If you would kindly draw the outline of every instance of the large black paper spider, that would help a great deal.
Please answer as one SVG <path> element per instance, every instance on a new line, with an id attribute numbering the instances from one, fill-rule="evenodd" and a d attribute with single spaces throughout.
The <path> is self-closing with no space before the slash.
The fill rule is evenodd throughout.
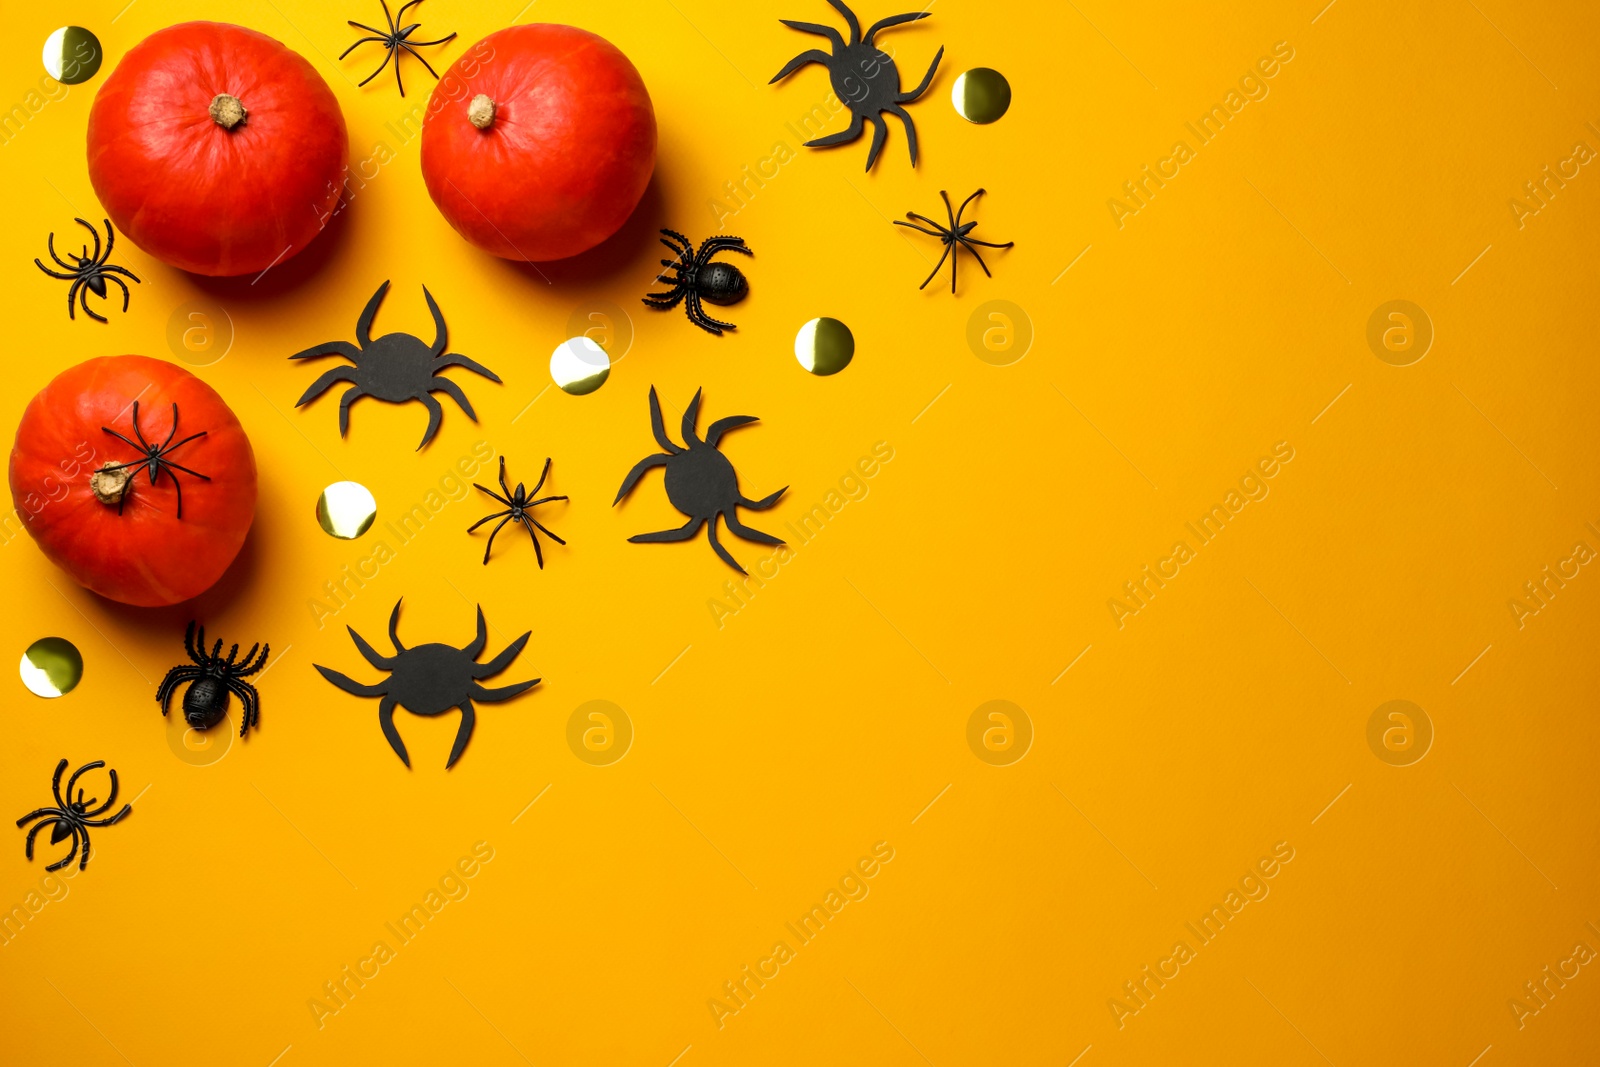
<path id="1" fill-rule="evenodd" d="M 33 819 L 41 819 L 28 833 L 25 843 L 25 857 L 32 861 L 35 839 L 46 825 L 54 825 L 50 841 L 52 845 L 71 835 L 72 848 L 65 857 L 45 867 L 49 873 L 67 866 L 75 858 L 79 858 L 79 870 L 85 869 L 90 857 L 91 848 L 88 828 L 109 826 L 121 820 L 131 813 L 131 804 L 126 804 L 114 815 L 103 819 L 95 818 L 112 807 L 118 794 L 118 778 L 115 770 L 109 770 L 110 794 L 108 800 L 97 808 L 89 808 L 98 798 L 84 799 L 84 790 L 78 790 L 76 799 L 72 799 L 73 790 L 79 778 L 88 771 L 105 766 L 104 760 L 93 761 L 77 769 L 68 781 L 64 798 L 60 780 L 70 762 L 63 757 L 55 770 L 52 787 L 57 806 L 37 809 L 16 821 L 19 829 Z"/>
<path id="2" fill-rule="evenodd" d="M 909 93 L 900 92 L 900 76 L 893 58 L 873 45 L 875 35 L 881 30 L 929 17 L 926 11 L 889 16 L 874 23 L 863 36 L 857 16 L 840 0 L 829 0 L 830 4 L 844 16 L 852 35 L 847 45 L 838 31 L 825 25 L 780 19 L 785 26 L 830 39 L 833 51 L 829 54 L 813 48 L 793 58 L 768 83 L 775 83 L 810 62 L 826 66 L 836 95 L 852 110 L 852 123 L 846 130 L 805 142 L 808 147 L 827 147 L 854 141 L 862 134 L 865 121 L 871 120 L 875 127 L 866 167 L 870 171 L 884 144 L 887 129 L 884 112 L 899 117 L 906 128 L 912 166 L 917 165 L 918 145 L 914 122 L 901 105 L 917 100 L 927 89 L 944 52 L 942 45 L 919 85 Z"/>
<path id="3" fill-rule="evenodd" d="M 62 259 L 53 248 L 53 231 L 47 240 L 48 251 L 55 263 L 66 269 L 67 273 L 63 274 L 47 267 L 38 259 L 33 260 L 38 268 L 51 277 L 72 282 L 67 299 L 70 319 L 75 319 L 75 299 L 90 317 L 102 323 L 109 321 L 88 307 L 87 296 L 91 293 L 104 299 L 108 293 L 107 280 L 120 286 L 124 293 L 124 313 L 128 308 L 130 289 L 117 275 L 124 275 L 138 284 L 142 281 L 128 269 L 108 263 L 114 243 L 114 234 L 109 219 L 105 220 L 107 240 L 102 253 L 98 230 L 84 219 L 76 218 L 77 223 L 89 230 L 94 239 L 94 251 L 92 256 L 84 245 L 80 254 L 67 253 L 73 263 Z"/>
<path id="4" fill-rule="evenodd" d="M 352 20 L 347 20 L 350 26 L 367 31 L 377 36 L 364 37 L 356 41 L 339 56 L 341 60 L 362 43 L 377 42 L 386 47 L 386 58 L 379 68 L 357 85 L 363 86 L 375 78 L 393 58 L 396 71 L 397 84 L 401 96 L 405 97 L 400 68 L 401 49 L 419 59 L 438 81 L 439 75 L 415 49 L 424 46 L 442 45 L 454 39 L 458 35 L 453 32 L 446 37 L 435 41 L 411 41 L 408 36 L 419 27 L 420 23 L 401 26 L 406 11 L 422 0 L 410 0 L 400 7 L 397 15 L 391 17 L 386 0 L 381 0 L 388 25 L 388 31 L 368 26 Z"/>
<path id="5" fill-rule="evenodd" d="M 207 435 L 207 431 L 201 431 L 174 442 L 178 421 L 178 406 L 174 401 L 172 428 L 164 441 L 158 445 L 151 443 L 144 438 L 139 426 L 139 401 L 135 400 L 132 406 L 132 426 L 137 442 L 117 431 L 103 426 L 103 430 L 144 454 L 144 458 L 126 463 L 109 464 L 100 468 L 96 476 L 125 471 L 120 489 L 114 486 L 112 490 L 117 493 L 117 508 L 120 515 L 137 471 L 142 467 L 148 471 L 150 483 L 154 487 L 160 474 L 166 473 L 173 483 L 177 494 L 176 518 L 182 519 L 182 502 L 181 485 L 176 472 L 182 472 L 210 482 L 210 477 L 172 461 L 170 454 L 186 443 Z"/>
<path id="6" fill-rule="evenodd" d="M 697 436 L 696 428 L 702 390 L 698 390 L 682 418 L 681 432 L 688 448 L 678 446 L 667 436 L 657 393 L 652 385 L 649 396 L 653 435 L 667 453 L 651 455 L 638 462 L 627 474 L 614 501 L 614 506 L 626 496 L 650 467 L 665 466 L 664 485 L 670 503 L 690 519 L 683 527 L 632 536 L 628 541 L 637 543 L 686 541 L 693 537 L 703 525 L 707 525 L 709 542 L 721 559 L 742 574 L 748 573 L 717 540 L 717 520 L 720 515 L 731 532 L 747 540 L 772 546 L 785 543 L 779 538 L 744 525 L 737 518 L 736 505 L 759 511 L 771 508 L 786 490 L 787 486 L 758 501 L 749 500 L 739 492 L 737 475 L 730 461 L 716 448 L 725 431 L 758 421 L 757 417 L 742 415 L 723 417 L 710 425 L 703 441 Z"/>
<path id="7" fill-rule="evenodd" d="M 539 567 L 543 568 L 542 553 L 538 538 L 534 531 L 535 526 L 558 543 L 565 545 L 566 542 L 532 517 L 531 510 L 535 506 L 557 500 L 568 500 L 568 496 L 548 496 L 536 499 L 529 499 L 539 492 L 548 477 L 552 461 L 548 457 L 539 481 L 531 492 L 526 491 L 524 484 L 519 482 L 514 491 L 506 487 L 505 458 L 501 455 L 499 467 L 499 484 L 505 495 L 500 495 L 474 482 L 474 487 L 506 506 L 507 510 L 500 511 L 485 517 L 468 528 L 469 533 L 497 518 L 502 519 L 491 531 L 483 560 L 484 565 L 488 563 L 494 537 L 506 523 L 515 521 L 527 529 L 533 542 Z"/>
<path id="8" fill-rule="evenodd" d="M 430 443 L 442 419 L 442 407 L 430 394 L 436 390 L 451 396 L 475 423 L 478 417 L 460 386 L 437 373 L 448 366 L 461 366 L 498 383 L 502 380 L 492 371 L 463 355 L 445 352 L 448 329 L 438 306 L 424 285 L 423 290 L 436 327 L 436 339 L 431 347 L 412 334 L 396 333 L 370 338 L 371 324 L 390 283 L 386 280 L 371 298 L 358 319 L 356 334 L 359 347 L 343 341 L 330 341 L 295 354 L 290 359 L 304 359 L 339 354 L 356 365 L 336 367 L 322 374 L 302 395 L 295 406 L 305 405 L 340 380 L 355 383 L 341 397 L 339 413 L 341 438 L 347 434 L 350 403 L 365 394 L 390 403 L 423 402 L 431 416 L 418 450 Z"/>
<path id="9" fill-rule="evenodd" d="M 397 630 L 400 604 L 398 600 L 389 620 L 389 633 L 397 654 L 391 658 L 380 655 L 351 627 L 346 627 L 360 652 L 372 666 L 393 672 L 385 681 L 368 686 L 321 665 L 313 665 L 331 684 L 354 695 L 383 698 L 379 706 L 379 723 L 393 750 L 409 768 L 409 756 L 392 718 L 397 705 L 420 716 L 436 716 L 457 707 L 462 711 L 461 723 L 445 768 L 452 767 L 462 753 L 473 731 L 476 716 L 472 699 L 490 702 L 505 701 L 539 684 L 541 678 L 492 689 L 481 687 L 477 681 L 504 671 L 525 646 L 532 632 L 525 633 L 488 663 L 475 662 L 487 643 L 487 630 L 483 611 L 478 607 L 476 638 L 463 649 L 435 642 L 408 649 L 401 644 Z"/>
<path id="10" fill-rule="evenodd" d="M 195 729 L 206 729 L 222 719 L 229 706 L 230 693 L 240 698 L 244 711 L 240 734 L 242 738 L 251 725 L 259 723 L 259 695 L 254 686 L 242 679 L 261 670 L 266 662 L 271 646 L 252 645 L 241 661 L 236 661 L 239 645 L 234 643 L 225 659 L 220 655 L 223 642 L 219 638 L 209 655 L 205 651 L 205 631 L 202 625 L 196 641 L 196 622 L 192 620 L 186 630 L 185 647 L 194 664 L 183 664 L 169 670 L 159 686 L 156 697 L 164 716 L 168 714 L 171 698 L 181 684 L 191 682 L 181 705 L 188 725 Z"/>
<path id="11" fill-rule="evenodd" d="M 992 275 L 974 245 L 1002 249 L 1014 247 L 1014 242 L 998 244 L 977 240 L 967 236 L 977 225 L 976 221 L 960 222 L 966 206 L 986 191 L 981 187 L 964 201 L 959 210 L 952 210 L 947 193 L 941 190 L 951 225 L 947 228 L 924 216 L 913 212 L 907 212 L 908 219 L 924 221 L 935 229 L 929 230 L 910 222 L 895 220 L 893 224 L 907 227 L 927 235 L 940 237 L 946 247 L 934 269 L 918 289 L 924 288 L 937 274 L 948 256 L 952 265 L 952 294 L 956 293 L 956 278 L 959 247 L 965 247 L 977 260 L 987 277 Z"/>
<path id="12" fill-rule="evenodd" d="M 707 238 L 696 253 L 691 242 L 682 233 L 662 228 L 660 241 L 676 255 L 676 260 L 660 260 L 662 266 L 675 270 L 675 278 L 664 274 L 656 276 L 658 281 L 671 283 L 673 287 L 668 292 L 647 294 L 642 301 L 653 308 L 670 309 L 682 301 L 689 321 L 719 337 L 724 329 L 736 329 L 735 325 L 708 317 L 701 305 L 702 300 L 719 305 L 730 305 L 741 301 L 748 294 L 748 284 L 742 272 L 732 264 L 710 261 L 713 256 L 724 249 L 754 256 L 742 238 L 722 235 Z M 666 238 L 675 238 L 676 244 Z"/>

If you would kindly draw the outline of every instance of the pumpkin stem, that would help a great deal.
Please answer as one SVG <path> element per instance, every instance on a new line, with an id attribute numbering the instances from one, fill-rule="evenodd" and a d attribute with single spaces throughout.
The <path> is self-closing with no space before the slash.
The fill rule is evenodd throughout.
<path id="1" fill-rule="evenodd" d="M 90 482 L 91 488 L 97 500 L 106 505 L 120 505 L 131 485 L 131 476 L 127 468 L 106 468 L 93 473 Z"/>
<path id="2" fill-rule="evenodd" d="M 246 119 L 248 113 L 240 101 L 230 94 L 223 93 L 215 96 L 209 107 L 210 117 L 226 130 L 231 130 Z"/>
<path id="3" fill-rule="evenodd" d="M 473 126 L 480 130 L 486 130 L 493 124 L 496 113 L 496 104 L 487 94 L 479 94 L 474 97 L 469 106 L 468 117 Z"/>

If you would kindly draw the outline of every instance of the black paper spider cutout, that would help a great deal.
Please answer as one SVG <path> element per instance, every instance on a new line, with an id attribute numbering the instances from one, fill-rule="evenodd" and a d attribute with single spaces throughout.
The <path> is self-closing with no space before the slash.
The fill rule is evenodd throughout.
<path id="1" fill-rule="evenodd" d="M 935 229 L 929 230 L 910 222 L 895 220 L 893 224 L 907 227 L 927 235 L 940 237 L 946 247 L 938 263 L 919 289 L 925 288 L 937 274 L 948 257 L 952 265 L 952 294 L 956 293 L 956 282 L 958 247 L 965 247 L 977 260 L 987 277 L 992 275 L 974 246 L 1004 249 L 1014 247 L 1014 242 L 998 244 L 977 240 L 967 236 L 977 225 L 976 221 L 961 222 L 961 217 L 967 205 L 975 198 L 985 193 L 985 189 L 979 188 L 964 201 L 959 210 L 952 211 L 947 193 L 941 189 L 941 196 L 945 202 L 950 223 L 948 228 L 922 215 L 912 212 L 907 213 L 908 219 L 924 221 Z"/>
<path id="2" fill-rule="evenodd" d="M 442 45 L 454 39 L 458 35 L 453 32 L 446 37 L 435 41 L 409 41 L 409 35 L 420 27 L 420 22 L 405 26 L 401 25 L 407 10 L 422 0 L 410 0 L 400 7 L 397 15 L 391 17 L 386 0 L 381 0 L 388 25 L 387 31 L 347 19 L 349 25 L 376 35 L 359 39 L 338 56 L 341 60 L 361 44 L 372 42 L 381 43 L 386 49 L 385 61 L 372 74 L 358 83 L 358 87 L 363 86 L 375 78 L 393 58 L 396 71 L 397 85 L 403 99 L 406 95 L 401 78 L 400 63 L 400 54 L 403 50 L 423 62 L 425 66 L 438 81 L 439 75 L 415 49 L 424 46 Z"/>
<path id="3" fill-rule="evenodd" d="M 131 804 L 126 804 L 116 814 L 104 819 L 95 818 L 111 808 L 118 794 L 118 778 L 115 770 L 109 770 L 110 794 L 108 800 L 97 808 L 89 808 L 98 798 L 83 799 L 84 790 L 78 789 L 76 800 L 72 799 L 73 790 L 79 778 L 88 771 L 105 766 L 104 760 L 93 761 L 77 769 L 68 781 L 64 798 L 60 779 L 70 762 L 63 757 L 55 770 L 52 787 L 57 806 L 37 809 L 16 821 L 19 829 L 33 819 L 41 819 L 28 833 L 25 843 L 25 855 L 28 860 L 33 860 L 35 839 L 45 826 L 52 825 L 51 845 L 72 836 L 72 847 L 65 857 L 45 867 L 48 873 L 68 866 L 74 858 L 79 858 L 79 869 L 84 871 L 89 860 L 91 847 L 88 828 L 113 825 L 131 813 Z"/>
<path id="4" fill-rule="evenodd" d="M 525 633 L 488 663 L 475 662 L 486 646 L 487 630 L 481 606 L 477 612 L 477 632 L 474 640 L 462 649 L 436 642 L 407 649 L 399 642 L 397 627 L 401 604 L 398 600 L 389 620 L 389 633 L 397 654 L 389 658 L 379 654 L 351 627 L 346 627 L 359 651 L 372 666 L 393 672 L 385 681 L 367 686 L 322 665 L 314 665 L 327 681 L 350 694 L 367 697 L 381 696 L 379 723 L 394 752 L 410 767 L 409 755 L 394 725 L 393 716 L 396 705 L 420 716 L 436 716 L 458 707 L 463 715 L 446 767 L 450 768 L 460 757 L 472 734 L 476 717 L 473 699 L 489 702 L 505 701 L 539 684 L 541 678 L 488 690 L 477 683 L 506 669 L 526 645 L 532 632 Z"/>
<path id="5" fill-rule="evenodd" d="M 431 347 L 414 335 L 393 332 L 372 340 L 370 333 L 371 324 L 390 283 L 386 280 L 371 298 L 358 319 L 356 336 L 359 347 L 343 341 L 330 341 L 295 354 L 289 359 L 304 359 L 339 354 L 355 365 L 336 367 L 322 374 L 302 395 L 295 406 L 305 405 L 340 380 L 355 383 L 341 397 L 339 413 L 341 438 L 347 435 L 350 403 L 366 394 L 389 403 L 422 402 L 431 414 L 418 450 L 430 443 L 442 420 L 442 406 L 429 394 L 440 390 L 453 398 L 472 421 L 478 421 L 474 409 L 459 385 L 437 373 L 450 366 L 460 366 L 498 383 L 502 380 L 492 371 L 465 356 L 454 353 L 446 354 L 447 328 L 440 309 L 424 285 L 424 295 L 436 327 L 436 339 Z"/>
<path id="6" fill-rule="evenodd" d="M 676 255 L 676 260 L 660 260 L 662 266 L 675 270 L 675 278 L 664 274 L 656 276 L 658 281 L 671 283 L 673 287 L 668 292 L 647 294 L 641 301 L 654 308 L 669 309 L 683 301 L 689 321 L 719 337 L 724 329 L 736 329 L 736 325 L 711 318 L 701 307 L 701 300 L 724 306 L 740 302 L 748 293 L 748 283 L 742 272 L 732 264 L 710 261 L 713 256 L 724 249 L 754 256 L 742 238 L 722 235 L 707 238 L 696 253 L 691 242 L 682 233 L 662 228 L 660 241 Z M 667 237 L 674 238 L 678 244 L 668 241 Z"/>
<path id="7" fill-rule="evenodd" d="M 144 458 L 126 463 L 109 464 L 100 468 L 96 476 L 121 471 L 128 472 L 120 488 L 116 488 L 118 515 L 122 514 L 124 504 L 138 470 L 143 467 L 148 472 L 150 483 L 154 487 L 160 474 L 166 473 L 173 483 L 177 494 L 176 518 L 182 519 L 182 502 L 181 485 L 176 472 L 182 472 L 209 482 L 209 477 L 173 461 L 169 455 L 186 443 L 207 435 L 207 431 L 200 431 L 175 442 L 179 414 L 176 402 L 172 403 L 173 415 L 172 428 L 164 441 L 158 445 L 151 443 L 144 438 L 139 426 L 139 400 L 132 403 L 132 426 L 137 442 L 114 430 L 103 426 L 103 430 L 144 454 Z"/>
<path id="8" fill-rule="evenodd" d="M 84 245 L 80 254 L 67 253 L 73 263 L 62 259 L 53 248 L 53 231 L 47 240 L 48 251 L 55 263 L 66 269 L 67 273 L 61 273 L 47 267 L 38 259 L 33 260 L 38 268 L 52 278 L 72 281 L 67 298 L 70 319 L 75 319 L 75 299 L 91 318 L 105 324 L 108 320 L 88 307 L 87 296 L 91 293 L 102 298 L 108 297 L 107 280 L 121 286 L 124 293 L 123 312 L 128 310 L 130 291 L 127 286 L 117 275 L 124 275 L 139 284 L 141 280 L 128 269 L 108 263 L 114 243 L 114 233 L 109 219 L 105 220 L 107 240 L 102 253 L 99 231 L 83 218 L 75 218 L 77 223 L 89 230 L 94 239 L 94 251 L 92 256 Z"/>
<path id="9" fill-rule="evenodd" d="M 759 511 L 772 508 L 788 487 L 783 488 L 756 502 L 746 498 L 739 491 L 737 474 L 729 460 L 716 448 L 725 431 L 758 421 L 757 417 L 742 415 L 723 417 L 710 425 L 703 441 L 695 434 L 702 390 L 697 390 L 682 419 L 681 432 L 688 448 L 677 446 L 666 434 L 657 392 L 652 385 L 649 396 L 653 436 L 667 453 L 651 455 L 638 462 L 627 474 L 612 505 L 622 501 L 649 468 L 665 465 L 664 486 L 670 503 L 690 519 L 683 527 L 632 536 L 628 541 L 637 543 L 686 541 L 692 538 L 703 525 L 707 525 L 709 542 L 720 558 L 743 575 L 748 573 L 717 540 L 717 520 L 720 515 L 731 532 L 748 541 L 772 545 L 785 544 L 779 538 L 744 525 L 737 519 L 736 505 Z"/>
<path id="10" fill-rule="evenodd" d="M 942 45 L 919 85 L 909 93 L 900 92 L 900 75 L 892 57 L 872 44 L 878 31 L 928 17 L 927 11 L 889 16 L 874 23 L 863 36 L 857 16 L 840 0 L 828 0 L 831 5 L 844 16 L 852 35 L 847 45 L 838 31 L 825 25 L 780 19 L 788 27 L 828 38 L 832 45 L 832 54 L 813 49 L 794 57 L 768 83 L 775 83 L 808 63 L 819 63 L 827 68 L 836 96 L 852 110 L 851 124 L 846 130 L 805 142 L 807 147 L 828 147 L 854 141 L 862 134 L 865 121 L 871 120 L 875 127 L 865 170 L 870 171 L 884 144 L 887 130 L 884 112 L 900 118 L 907 132 L 911 162 L 914 168 L 918 157 L 918 141 L 913 121 L 901 105 L 917 100 L 927 90 L 944 52 Z"/>
<path id="11" fill-rule="evenodd" d="M 508 507 L 500 511 L 481 519 L 468 528 L 469 533 L 497 518 L 502 519 L 491 532 L 483 559 L 484 566 L 488 563 L 494 537 L 507 522 L 517 522 L 527 529 L 534 546 L 539 567 L 543 568 L 542 553 L 538 538 L 534 531 L 535 527 L 560 544 L 567 544 L 564 540 L 532 517 L 531 510 L 534 506 L 557 500 L 568 500 L 568 496 L 548 496 L 536 499 L 529 499 L 538 493 L 548 477 L 552 462 L 548 457 L 539 481 L 531 492 L 526 491 L 524 484 L 519 482 L 514 491 L 507 487 L 505 469 L 505 456 L 500 456 L 499 483 L 504 497 L 474 482 L 474 487 Z"/>
<path id="12" fill-rule="evenodd" d="M 180 685 L 191 682 L 181 706 L 188 724 L 193 729 L 206 729 L 222 719 L 228 709 L 230 693 L 239 697 L 244 710 L 240 736 L 244 736 L 252 724 L 259 724 L 259 694 L 253 685 L 242 680 L 260 671 L 266 662 L 271 646 L 252 645 L 241 661 L 236 661 L 239 645 L 234 643 L 225 659 L 220 655 L 223 642 L 219 638 L 209 655 L 205 651 L 205 631 L 202 625 L 196 641 L 196 622 L 192 620 L 186 630 L 185 647 L 194 664 L 183 664 L 169 670 L 159 686 L 156 697 L 164 716 L 168 714 L 171 698 Z"/>

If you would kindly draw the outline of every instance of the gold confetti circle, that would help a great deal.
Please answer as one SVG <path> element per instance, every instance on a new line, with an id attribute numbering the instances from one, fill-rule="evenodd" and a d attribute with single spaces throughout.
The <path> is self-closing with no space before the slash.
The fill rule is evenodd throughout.
<path id="1" fill-rule="evenodd" d="M 67 639 L 56 637 L 46 637 L 33 642 L 22 655 L 19 672 L 24 685 L 35 695 L 46 698 L 60 697 L 71 691 L 81 680 L 83 672 L 83 661 L 78 649 Z"/>
<path id="2" fill-rule="evenodd" d="M 855 347 L 852 333 L 844 323 L 834 318 L 820 317 L 807 321 L 797 332 L 794 345 L 795 355 L 801 366 L 811 373 L 820 376 L 832 375 L 844 369 L 852 360 Z"/>
<path id="3" fill-rule="evenodd" d="M 952 88 L 952 104 L 957 113 L 969 121 L 978 124 L 988 124 L 996 121 L 1006 113 L 1011 103 L 1011 88 L 1006 78 L 999 72 L 990 68 L 980 67 L 966 71 L 957 77 Z"/>
<path id="4" fill-rule="evenodd" d="M 65 84 L 77 84 L 92 78 L 100 68 L 103 56 L 103 49 L 97 37 L 88 29 L 78 26 L 66 26 L 53 31 L 46 40 L 42 52 L 43 65 L 51 77 Z"/>
<path id="5" fill-rule="evenodd" d="M 550 374 L 556 385 L 570 395 L 585 395 L 599 389 L 609 377 L 611 361 L 605 349 L 586 334 L 568 339 L 556 348 L 550 360 Z"/>
<path id="6" fill-rule="evenodd" d="M 340 481 L 327 486 L 319 497 L 316 510 L 319 524 L 326 533 L 340 539 L 357 539 L 370 528 L 376 517 L 376 501 L 371 492 L 358 482 Z"/>

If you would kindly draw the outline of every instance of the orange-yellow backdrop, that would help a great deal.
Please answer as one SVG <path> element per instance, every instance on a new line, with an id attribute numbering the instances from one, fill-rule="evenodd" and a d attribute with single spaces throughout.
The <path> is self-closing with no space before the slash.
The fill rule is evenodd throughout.
<path id="1" fill-rule="evenodd" d="M 923 156 L 912 171 L 897 122 L 875 171 L 862 173 L 867 144 L 800 150 L 798 125 L 829 93 L 821 67 L 765 84 L 810 39 L 777 18 L 840 23 L 821 0 L 752 5 L 431 0 L 414 11 L 439 66 L 510 21 L 570 21 L 615 41 L 642 70 L 660 118 L 660 163 L 641 211 L 605 252 L 534 271 L 468 248 L 431 207 L 407 125 L 433 84 L 413 61 L 403 102 L 369 48 L 336 62 L 376 2 L 86 0 L 10 10 L 0 52 L 5 168 L 6 432 L 36 390 L 75 361 L 126 351 L 185 361 L 225 396 L 252 436 L 262 472 L 257 522 L 239 566 L 196 606 L 130 611 L 77 589 L 10 523 L 1 556 L 9 663 L 35 638 L 59 634 L 84 651 L 83 684 L 49 702 L 8 681 L 0 814 L 38 806 L 58 758 L 110 760 L 137 804 L 78 877 L 49 884 L 16 835 L 0 851 L 0 906 L 21 908 L 0 948 L 1 1060 L 24 1064 L 671 1063 L 1135 1064 L 1179 1062 L 1545 1064 L 1592 1061 L 1600 1007 L 1594 756 L 1600 578 L 1576 558 L 1600 547 L 1593 308 L 1600 179 L 1580 156 L 1600 148 L 1599 15 L 1586 5 L 1470 0 L 1190 5 L 936 3 L 924 23 L 885 34 L 909 87 L 943 43 L 944 64 L 914 114 Z M 203 16 L 251 25 L 306 55 L 337 93 L 368 178 L 310 251 L 254 284 L 185 277 L 122 242 L 117 256 L 144 280 L 107 326 L 63 316 L 63 286 L 34 270 L 46 236 L 103 216 L 84 171 L 84 127 L 94 91 L 127 48 L 160 26 Z M 725 441 L 751 496 L 791 487 L 756 523 L 784 534 L 816 505 L 835 507 L 825 526 L 739 601 L 707 545 L 631 546 L 625 536 L 678 523 L 653 475 L 617 509 L 615 487 L 650 441 L 645 394 L 655 383 L 674 417 L 703 385 L 706 417 L 760 415 Z M 456 720 L 398 716 L 415 768 L 394 759 L 366 702 L 328 687 L 313 662 L 371 679 L 343 626 L 376 641 L 403 593 L 403 637 L 465 644 L 482 603 L 494 648 L 533 631 L 507 681 L 542 675 L 532 694 L 481 709 L 475 738 L 455 770 L 442 769 Z M 481 422 L 450 406 L 432 446 L 415 453 L 424 412 L 363 401 L 341 441 L 332 397 L 294 409 L 314 370 L 285 356 L 352 331 L 359 308 L 382 279 L 394 281 L 378 327 L 428 333 L 423 283 L 446 309 L 453 347 L 498 370 L 503 387 L 461 374 Z M 171 737 L 151 698 L 195 614 L 219 637 L 272 642 L 260 730 L 243 741 Z M 757 251 L 737 333 L 718 339 L 636 303 L 655 268 L 658 225 L 706 236 L 719 219 Z M 387 530 L 478 448 L 530 481 L 549 454 L 557 493 L 546 569 L 507 531 L 489 568 L 465 528 L 488 504 L 449 496 L 407 544 Z M 948 289 L 918 290 L 937 245 L 888 222 L 984 185 L 977 237 L 1018 242 Z M 583 398 L 550 388 L 546 360 L 576 319 L 634 338 L 603 389 Z M 68 21 L 99 33 L 108 64 L 93 82 L 38 97 L 41 41 Z M 619 706 L 635 737 L 621 761 L 595 766 L 567 741 L 574 709 L 597 698 Z M 340 478 L 372 487 L 380 524 L 356 542 L 325 537 L 312 514 L 320 490 Z M 835 378 L 806 375 L 790 353 L 796 327 L 823 314 L 852 327 L 856 361 Z M 970 125 L 950 107 L 953 77 L 976 65 L 1005 72 L 1016 102 L 999 124 Z M 1369 318 L 1397 298 L 1419 307 L 1434 336 L 1420 362 L 1368 345 Z M 1014 303 L 1035 334 L 1025 357 L 968 344 L 969 319 L 989 299 Z M 1388 700 L 1410 701 L 1432 747 L 1408 766 L 1404 730 L 1369 744 L 1369 719 Z M 394 557 L 339 601 L 325 590 L 382 542 Z M 226 356 L 184 348 L 183 327 L 228 322 Z M 837 912 L 808 944 L 788 928 L 833 892 Z M 1239 510 L 1209 544 L 1185 526 L 1230 500 Z M 386 926 L 430 899 L 437 911 L 407 944 Z M 1229 921 L 1209 944 L 1191 930 L 1216 904 Z M 1190 127 L 1216 105 L 1227 126 L 1204 144 Z M 1007 720 L 970 719 L 992 699 L 1014 704 Z M 748 565 L 771 550 L 727 539 Z"/>

